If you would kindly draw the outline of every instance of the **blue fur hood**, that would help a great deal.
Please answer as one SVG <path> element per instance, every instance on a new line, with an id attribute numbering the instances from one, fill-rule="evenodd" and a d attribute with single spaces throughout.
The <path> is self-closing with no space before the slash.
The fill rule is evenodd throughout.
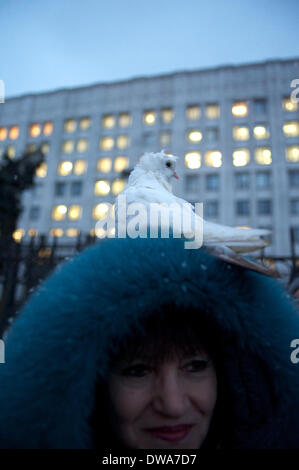
<path id="1" fill-rule="evenodd" d="M 232 443 L 232 448 L 299 448 L 299 364 L 292 363 L 290 342 L 299 336 L 299 318 L 294 306 L 277 281 L 254 272 L 231 266 L 213 257 L 203 249 L 193 250 L 184 249 L 184 241 L 176 239 L 110 239 L 88 248 L 73 259 L 64 263 L 36 290 L 12 325 L 5 340 L 6 362 L 0 366 L 0 448 L 66 448 L 79 449 L 92 447 L 92 433 L 89 420 L 93 407 L 97 377 L 106 373 L 109 344 L 126 334 L 145 312 L 153 311 L 163 303 L 172 302 L 179 308 L 192 308 L 204 310 L 211 319 L 221 341 L 226 372 L 236 425 Z"/>

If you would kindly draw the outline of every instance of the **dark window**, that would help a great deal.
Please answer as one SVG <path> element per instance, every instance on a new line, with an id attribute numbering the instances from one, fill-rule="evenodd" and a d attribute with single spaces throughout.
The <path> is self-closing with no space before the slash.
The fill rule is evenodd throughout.
<path id="1" fill-rule="evenodd" d="M 238 200 L 240 201 L 236 201 L 236 214 L 242 216 L 251 214 L 250 213 L 250 208 L 249 201 L 247 200 Z"/>
<path id="2" fill-rule="evenodd" d="M 29 216 L 30 220 L 37 220 L 39 218 L 40 212 L 40 207 L 38 206 L 32 206 L 30 209 Z"/>
<path id="3" fill-rule="evenodd" d="M 220 179 L 218 174 L 211 174 L 206 176 L 206 189 L 209 190 L 218 190 L 219 188 L 220 183 Z"/>
<path id="4" fill-rule="evenodd" d="M 42 193 L 42 187 L 43 187 L 42 183 L 35 183 L 34 186 L 33 185 L 31 192 L 32 190 L 32 196 L 35 197 L 41 197 Z"/>
<path id="5" fill-rule="evenodd" d="M 294 241 L 295 243 L 299 243 L 299 227 L 294 227 L 292 228 L 294 235 Z"/>
<path id="6" fill-rule="evenodd" d="M 271 173 L 268 171 L 265 171 L 261 172 L 257 172 L 256 175 L 256 186 L 258 189 L 262 189 L 269 188 L 271 184 Z"/>
<path id="7" fill-rule="evenodd" d="M 205 131 L 204 135 L 207 142 L 214 142 L 218 141 L 219 135 L 219 129 L 216 127 L 208 127 L 210 128 L 206 128 Z"/>
<path id="8" fill-rule="evenodd" d="M 145 132 L 147 133 L 143 133 L 142 140 L 144 145 L 151 145 L 155 143 L 156 137 L 154 133 L 150 132 Z"/>
<path id="9" fill-rule="evenodd" d="M 299 213 L 299 199 L 294 199 L 290 201 L 290 213 L 293 215 L 298 215 Z"/>
<path id="10" fill-rule="evenodd" d="M 55 187 L 55 196 L 64 196 L 66 193 L 66 188 L 67 184 L 64 182 L 56 182 Z"/>
<path id="11" fill-rule="evenodd" d="M 270 215 L 272 212 L 272 201 L 270 200 L 258 200 L 257 203 L 257 211 L 259 215 Z"/>
<path id="12" fill-rule="evenodd" d="M 267 111 L 267 100 L 265 99 L 255 99 L 254 102 L 254 110 L 255 114 L 260 114 L 258 115 L 265 114 Z"/>
<path id="13" fill-rule="evenodd" d="M 294 187 L 298 187 L 299 185 L 299 170 L 290 170 L 288 173 L 289 186 Z"/>
<path id="14" fill-rule="evenodd" d="M 203 205 L 204 217 L 218 217 L 219 211 L 219 205 L 218 201 L 214 200 L 209 200 L 211 201 L 206 201 Z"/>
<path id="15" fill-rule="evenodd" d="M 74 196 L 80 196 L 82 193 L 82 183 L 81 181 L 71 182 L 71 195 Z"/>
<path id="16" fill-rule="evenodd" d="M 199 190 L 199 175 L 186 175 L 185 178 L 185 191 L 190 192 L 198 192 Z"/>
<path id="17" fill-rule="evenodd" d="M 235 173 L 235 187 L 238 189 L 248 189 L 250 186 L 250 174 L 247 172 L 242 172 L 238 173 Z"/>

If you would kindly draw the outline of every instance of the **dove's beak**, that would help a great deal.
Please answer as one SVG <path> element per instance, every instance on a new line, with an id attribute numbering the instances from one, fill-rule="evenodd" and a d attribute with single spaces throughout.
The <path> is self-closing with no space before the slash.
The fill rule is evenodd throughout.
<path id="1" fill-rule="evenodd" d="M 177 179 L 179 179 L 179 177 L 175 171 L 173 174 L 173 176 Z"/>

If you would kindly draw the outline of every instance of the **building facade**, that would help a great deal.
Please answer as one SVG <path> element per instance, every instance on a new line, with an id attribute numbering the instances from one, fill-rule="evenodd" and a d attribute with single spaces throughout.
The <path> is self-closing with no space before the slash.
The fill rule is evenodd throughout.
<path id="1" fill-rule="evenodd" d="M 296 90 L 291 86 L 297 78 L 299 91 L 299 58 L 234 66 L 229 66 L 132 79 L 127 81 L 99 84 L 11 98 L 0 105 L 0 155 L 7 150 L 11 158 L 18 158 L 26 149 L 33 150 L 41 144 L 45 155 L 45 162 L 37 171 L 35 188 L 24 193 L 23 202 L 24 209 L 18 224 L 17 238 L 41 234 L 61 237 L 62 242 L 81 233 L 94 233 L 96 222 L 106 215 L 108 207 L 123 188 L 126 180 L 123 170 L 131 170 L 145 151 L 158 151 L 163 149 L 180 157 L 176 168 L 180 179 L 173 184 L 173 193 L 192 202 L 204 202 L 204 217 L 208 220 L 233 226 L 265 227 L 272 229 L 272 245 L 267 249 L 269 254 L 290 255 L 290 227 L 294 227 L 295 241 L 299 244 L 299 109 Z"/>

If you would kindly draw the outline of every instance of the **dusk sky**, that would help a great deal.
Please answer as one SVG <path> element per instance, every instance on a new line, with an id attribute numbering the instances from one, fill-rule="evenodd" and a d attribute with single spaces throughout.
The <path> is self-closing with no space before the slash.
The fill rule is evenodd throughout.
<path id="1" fill-rule="evenodd" d="M 183 70 L 190 70 L 229 64 L 239 64 L 277 58 L 299 57 L 299 37 L 298 33 L 299 1 L 295 0 L 128 0 L 6 0 L 0 2 L 0 31 L 1 36 L 0 79 L 4 80 L 7 97 L 28 93 L 85 85 L 98 82 L 116 81 L 141 76 L 153 75 Z"/>

